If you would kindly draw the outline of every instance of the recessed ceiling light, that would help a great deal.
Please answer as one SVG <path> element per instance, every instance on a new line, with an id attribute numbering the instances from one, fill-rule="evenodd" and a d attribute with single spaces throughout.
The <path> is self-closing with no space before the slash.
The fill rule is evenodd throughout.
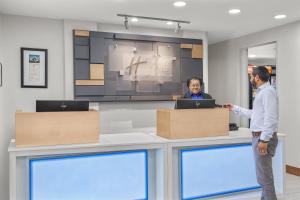
<path id="1" fill-rule="evenodd" d="M 280 14 L 273 17 L 276 19 L 283 19 L 287 17 L 287 16 L 283 14 Z"/>
<path id="2" fill-rule="evenodd" d="M 132 18 L 131 21 L 134 22 L 138 22 L 138 18 Z"/>
<path id="3" fill-rule="evenodd" d="M 255 58 L 257 56 L 255 54 L 251 54 L 247 57 L 251 58 Z"/>
<path id="4" fill-rule="evenodd" d="M 186 6 L 186 2 L 182 1 L 177 1 L 172 4 L 176 7 L 182 7 Z"/>
<path id="5" fill-rule="evenodd" d="M 241 13 L 241 10 L 239 9 L 232 9 L 227 12 L 232 15 L 236 15 Z"/>
<path id="6" fill-rule="evenodd" d="M 174 24 L 173 23 L 172 21 L 169 21 L 165 24 L 170 25 Z"/>

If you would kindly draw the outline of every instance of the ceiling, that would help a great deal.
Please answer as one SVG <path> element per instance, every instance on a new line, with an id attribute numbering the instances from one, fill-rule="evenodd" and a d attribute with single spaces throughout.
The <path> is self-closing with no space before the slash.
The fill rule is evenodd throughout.
<path id="1" fill-rule="evenodd" d="M 86 20 L 104 23 L 123 24 L 123 20 L 115 15 L 119 13 L 152 17 L 167 18 L 192 21 L 189 25 L 182 24 L 183 30 L 208 31 L 208 39 L 210 44 L 222 41 L 284 24 L 295 21 L 300 19 L 300 0 L 185 0 L 188 4 L 182 8 L 176 8 L 172 5 L 175 0 L 0 0 L 0 13 L 19 15 L 60 19 L 69 19 Z M 134 26 L 175 29 L 162 22 L 154 22 L 145 20 L 141 20 Z M 243 12 L 235 17 L 228 14 L 228 10 L 232 8 L 239 8 Z M 282 20 L 274 20 L 273 15 L 285 13 L 288 17 Z"/>

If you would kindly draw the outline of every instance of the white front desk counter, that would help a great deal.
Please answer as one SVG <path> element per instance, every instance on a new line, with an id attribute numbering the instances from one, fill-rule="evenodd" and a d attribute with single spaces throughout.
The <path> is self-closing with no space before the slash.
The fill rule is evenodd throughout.
<path id="1" fill-rule="evenodd" d="M 10 200 L 112 200 L 135 199 L 166 200 L 219 198 L 233 196 L 239 193 L 246 193 L 261 189 L 256 182 L 253 155 L 251 145 L 251 135 L 249 130 L 240 127 L 239 131 L 230 132 L 229 136 L 171 140 L 159 137 L 155 134 L 139 133 L 107 134 L 100 136 L 100 142 L 95 144 L 68 145 L 16 148 L 13 139 L 9 145 L 10 183 Z M 279 196 L 284 193 L 285 173 L 285 153 L 284 148 L 285 138 L 284 134 L 278 134 L 279 140 L 276 154 L 273 160 L 275 184 Z"/>

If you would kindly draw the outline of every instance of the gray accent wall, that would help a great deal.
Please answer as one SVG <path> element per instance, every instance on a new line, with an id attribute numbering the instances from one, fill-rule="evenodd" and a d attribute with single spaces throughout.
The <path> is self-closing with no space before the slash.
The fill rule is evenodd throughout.
<path id="1" fill-rule="evenodd" d="M 204 42 L 200 39 L 193 39 L 177 37 L 168 37 L 121 33 L 107 32 L 90 31 L 89 37 L 83 37 L 74 35 L 74 79 L 83 80 L 89 79 L 89 64 L 104 64 L 104 86 L 75 86 L 74 95 L 74 99 L 86 99 L 92 101 L 117 101 L 120 99 L 125 99 L 137 101 L 172 100 L 172 95 L 183 95 L 185 90 L 179 86 L 188 79 L 195 76 L 203 78 L 203 59 L 192 58 L 192 49 L 181 49 L 179 44 L 201 44 Z M 126 96 L 126 98 L 120 98 L 120 96 Z"/>

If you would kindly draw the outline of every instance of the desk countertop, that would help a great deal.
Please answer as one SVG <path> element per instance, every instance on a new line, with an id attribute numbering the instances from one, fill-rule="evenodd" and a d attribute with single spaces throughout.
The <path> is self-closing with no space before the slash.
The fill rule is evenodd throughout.
<path id="1" fill-rule="evenodd" d="M 201 144 L 202 143 L 206 145 L 211 144 L 224 144 L 236 142 L 249 142 L 252 136 L 249 129 L 240 127 L 238 131 L 230 131 L 228 136 L 208 137 L 199 138 L 183 139 L 177 139 L 171 140 L 157 136 L 156 133 L 135 132 L 129 133 L 122 133 L 106 134 L 100 135 L 100 139 L 98 143 L 84 144 L 59 145 L 55 146 L 48 146 L 26 147 L 15 147 L 15 139 L 12 139 L 8 148 L 9 152 L 36 151 L 55 150 L 62 150 L 84 148 L 111 147 L 130 146 L 142 145 L 165 144 Z M 285 134 L 278 134 L 279 138 L 285 137 Z"/>

